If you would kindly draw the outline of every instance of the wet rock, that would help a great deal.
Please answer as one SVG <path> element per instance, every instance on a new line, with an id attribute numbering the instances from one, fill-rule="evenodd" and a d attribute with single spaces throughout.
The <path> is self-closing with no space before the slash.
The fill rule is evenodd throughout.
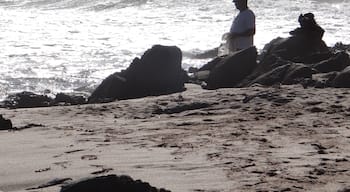
<path id="1" fill-rule="evenodd" d="M 325 73 L 313 74 L 312 78 L 313 80 L 312 84 L 310 84 L 310 86 L 318 88 L 332 87 L 333 86 L 333 82 L 334 78 L 338 75 L 338 72 L 328 72 L 330 73 Z"/>
<path id="2" fill-rule="evenodd" d="M 12 109 L 17 108 L 25 108 L 42 107 L 46 107 L 58 105 L 69 105 L 86 104 L 87 102 L 86 98 L 83 96 L 78 96 L 61 93 L 58 93 L 54 99 L 45 95 L 41 95 L 30 92 L 21 92 L 14 94 L 10 95 L 2 102 L 1 107 L 10 108 Z"/>
<path id="3" fill-rule="evenodd" d="M 350 66 L 346 68 L 342 71 L 334 78 L 333 82 L 333 86 L 337 88 L 350 88 Z"/>
<path id="4" fill-rule="evenodd" d="M 106 78 L 94 91 L 89 98 L 89 103 L 108 101 L 111 101 L 117 99 L 124 99 L 137 98 L 154 95 L 159 95 L 185 91 L 184 84 L 188 79 L 186 72 L 181 68 L 182 54 L 181 50 L 175 46 L 170 46 L 154 45 L 151 49 L 147 50 L 141 58 L 135 58 L 129 67 L 125 70 L 113 74 Z"/>
<path id="5" fill-rule="evenodd" d="M 349 55 L 345 52 L 338 52 L 332 57 L 328 59 L 312 65 L 312 67 L 319 71 L 319 72 L 324 73 L 336 71 L 341 71 L 343 70 L 350 65 L 350 59 Z"/>
<path id="6" fill-rule="evenodd" d="M 268 73 L 282 66 L 291 64 L 292 62 L 285 60 L 275 55 L 271 54 L 272 55 L 264 55 L 264 57 L 257 65 L 253 72 L 241 81 L 237 86 L 240 87 L 244 87 L 249 86 L 255 83 L 251 83 L 259 77 L 262 76 L 266 73 Z"/>
<path id="7" fill-rule="evenodd" d="M 110 175 L 106 176 L 103 176 L 86 179 L 67 185 L 63 186 L 60 192 L 118 192 L 116 191 L 124 192 L 171 192 L 164 189 L 159 189 L 152 187 L 149 183 L 143 182 L 139 180 L 134 180 L 128 176 L 123 176 Z"/>
<path id="8" fill-rule="evenodd" d="M 62 104 L 69 105 L 74 105 L 85 104 L 87 103 L 87 99 L 83 96 L 67 95 L 69 94 L 62 93 L 58 93 L 55 98 L 53 102 L 55 104 L 64 103 Z"/>
<path id="9" fill-rule="evenodd" d="M 311 37 L 315 39 L 321 40 L 323 36 L 324 32 L 324 30 L 317 24 L 313 13 L 307 13 L 305 14 L 300 14 L 298 18 L 298 21 L 300 25 L 300 27 L 290 32 L 291 35 L 296 36 L 300 35 L 305 36 Z"/>
<path id="10" fill-rule="evenodd" d="M 45 107 L 50 106 L 53 100 L 53 99 L 45 95 L 39 95 L 31 92 L 27 92 L 25 91 L 23 92 L 11 95 L 8 96 L 3 102 L 4 107 L 11 108 L 24 108 L 41 107 Z"/>
<path id="11" fill-rule="evenodd" d="M 207 79 L 205 79 L 206 85 L 204 88 L 210 89 L 214 89 L 228 87 L 234 87 L 242 80 L 251 73 L 258 63 L 256 62 L 257 56 L 257 51 L 255 47 L 251 47 L 228 56 L 215 58 L 214 60 L 210 62 L 206 65 L 201 68 L 200 71 L 209 70 L 210 72 Z"/>
<path id="12" fill-rule="evenodd" d="M 291 64 L 283 65 L 272 70 L 260 76 L 256 79 L 251 82 L 250 84 L 258 83 L 264 85 L 273 85 L 278 83 L 285 84 L 294 84 L 299 82 L 305 79 L 306 78 L 311 78 L 313 72 L 311 68 L 303 64 L 297 63 L 293 63 Z"/>
<path id="13" fill-rule="evenodd" d="M 12 123 L 10 119 L 6 119 L 2 117 L 4 116 L 0 115 L 0 130 L 7 130 L 12 129 Z"/>

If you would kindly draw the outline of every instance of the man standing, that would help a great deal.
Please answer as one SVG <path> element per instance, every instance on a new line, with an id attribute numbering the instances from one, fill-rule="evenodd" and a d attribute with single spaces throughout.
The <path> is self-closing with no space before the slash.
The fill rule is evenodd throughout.
<path id="1" fill-rule="evenodd" d="M 248 48 L 254 45 L 253 40 L 255 32 L 255 15 L 252 10 L 249 9 L 247 4 L 247 0 L 233 0 L 233 2 L 238 10 L 239 10 L 239 14 L 237 15 L 233 21 L 231 26 L 230 31 L 226 36 L 227 41 L 228 39 L 229 47 L 229 52 L 233 52 Z"/>

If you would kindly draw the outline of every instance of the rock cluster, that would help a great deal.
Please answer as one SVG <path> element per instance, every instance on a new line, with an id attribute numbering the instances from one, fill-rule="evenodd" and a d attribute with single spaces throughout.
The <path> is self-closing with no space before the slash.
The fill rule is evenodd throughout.
<path id="1" fill-rule="evenodd" d="M 202 74 L 200 73 L 207 70 L 210 65 L 210 70 L 208 77 L 203 79 L 206 84 L 205 88 L 236 87 L 243 87 L 250 86 L 256 83 L 268 86 L 276 84 L 295 84 L 300 83 L 305 86 L 322 87 L 350 87 L 350 68 L 346 68 L 350 65 L 350 58 L 347 51 L 349 47 L 339 44 L 330 49 L 322 39 L 324 31 L 316 22 L 312 13 L 309 13 L 299 16 L 300 27 L 290 32 L 291 37 L 285 38 L 276 38 L 266 45 L 255 63 L 252 58 L 256 58 L 256 54 L 251 50 L 255 48 L 249 48 L 236 53 L 232 55 L 228 55 L 223 58 L 216 58 L 200 69 L 195 74 Z M 230 84 L 223 81 L 213 83 L 213 77 L 215 73 L 215 80 L 218 81 L 222 78 L 226 78 L 231 80 Z M 221 66 L 223 61 L 227 67 L 219 72 L 215 69 Z M 242 55 L 245 55 L 245 60 L 242 60 Z M 236 78 L 238 74 L 240 78 Z"/>
<path id="2" fill-rule="evenodd" d="M 184 91 L 185 89 L 184 82 L 201 83 L 205 89 L 213 89 L 235 87 L 245 87 L 257 84 L 268 86 L 279 84 L 301 84 L 305 87 L 313 87 L 322 88 L 326 87 L 345 88 L 350 88 L 350 59 L 349 54 L 350 46 L 338 43 L 330 49 L 322 39 L 324 31 L 317 23 L 312 13 L 306 13 L 299 16 L 300 27 L 290 32 L 290 37 L 274 39 L 264 47 L 259 56 L 255 47 L 251 47 L 232 54 L 216 57 L 199 69 L 192 69 L 188 72 L 193 74 L 191 79 L 182 68 L 182 52 L 177 46 L 170 46 L 154 45 L 151 49 L 147 50 L 141 58 L 135 58 L 127 69 L 111 74 L 94 90 L 88 100 L 80 96 L 71 96 L 64 94 L 58 94 L 55 99 L 43 95 L 39 95 L 29 92 L 24 92 L 9 96 L 3 103 L 2 107 L 12 108 L 39 107 L 67 104 L 78 104 L 107 102 L 118 100 L 161 95 Z"/>
<path id="3" fill-rule="evenodd" d="M 58 93 L 55 98 L 52 98 L 46 95 L 34 94 L 36 93 L 24 91 L 22 92 L 10 95 L 3 101 L 2 102 L 0 106 L 6 108 L 14 109 L 15 108 L 25 108 L 40 107 L 44 107 L 62 105 L 69 105 L 86 104 L 87 100 L 84 96 L 80 96 L 70 95 L 62 93 Z"/>

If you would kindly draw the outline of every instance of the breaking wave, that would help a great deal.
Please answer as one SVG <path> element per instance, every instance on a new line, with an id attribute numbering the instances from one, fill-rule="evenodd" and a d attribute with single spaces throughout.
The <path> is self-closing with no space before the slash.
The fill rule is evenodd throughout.
<path id="1" fill-rule="evenodd" d="M 128 7 L 139 6 L 143 4 L 147 3 L 147 0 L 16 0 L 12 1 L 0 1 L 0 6 L 10 8 L 17 8 L 30 9 L 34 8 L 39 9 L 50 9 L 48 10 L 57 9 L 74 9 L 76 8 L 89 10 L 100 11 L 110 9 L 119 9 Z"/>

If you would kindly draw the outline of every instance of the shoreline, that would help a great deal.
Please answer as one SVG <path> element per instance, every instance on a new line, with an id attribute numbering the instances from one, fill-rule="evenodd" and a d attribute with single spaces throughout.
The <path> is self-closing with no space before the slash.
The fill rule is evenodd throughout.
<path id="1" fill-rule="evenodd" d="M 75 181 L 80 178 L 111 174 L 128 175 L 135 179 L 140 179 L 158 188 L 164 188 L 173 192 L 202 191 L 255 191 L 259 190 L 324 191 L 337 191 L 349 186 L 350 174 L 350 148 L 350 124 L 347 119 L 350 115 L 349 89 L 335 88 L 316 89 L 312 88 L 305 89 L 299 85 L 272 87 L 255 86 L 244 88 L 232 88 L 212 90 L 205 90 L 195 84 L 186 84 L 187 90 L 183 92 L 167 95 L 116 101 L 112 103 L 17 109 L 12 110 L 1 108 L 0 113 L 12 120 L 14 127 L 23 127 L 32 123 L 32 127 L 17 131 L 0 131 L 0 139 L 2 158 L 0 162 L 0 191 L 24 191 L 28 188 L 36 187 L 58 178 L 70 178 Z M 59 192 L 60 185 L 27 191 Z"/>

